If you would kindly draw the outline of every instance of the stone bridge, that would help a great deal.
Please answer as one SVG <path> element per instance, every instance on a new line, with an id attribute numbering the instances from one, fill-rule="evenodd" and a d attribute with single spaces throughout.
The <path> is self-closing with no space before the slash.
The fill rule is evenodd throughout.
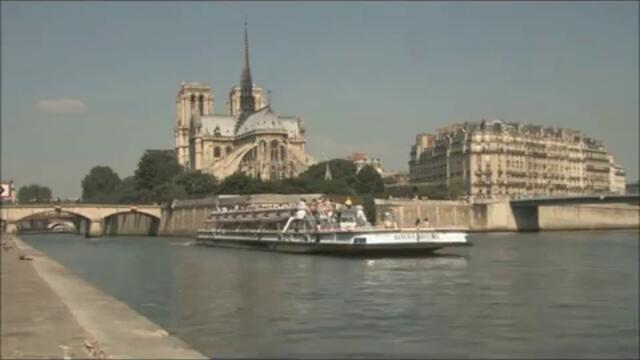
<path id="1" fill-rule="evenodd" d="M 520 199 L 512 199 L 509 203 L 511 208 L 506 211 L 513 219 L 517 229 L 525 231 L 550 230 L 579 230 L 617 228 L 637 228 L 640 223 L 640 196 L 636 194 L 587 194 L 589 195 L 565 196 L 553 196 L 535 197 Z M 499 213 L 500 205 L 489 206 Z"/>
<path id="2" fill-rule="evenodd" d="M 105 220 L 112 216 L 120 214 L 132 213 L 143 214 L 150 217 L 159 222 L 161 218 L 161 214 L 162 206 L 156 205 L 130 205 L 108 204 L 45 204 L 23 205 L 7 205 L 3 204 L 0 208 L 0 220 L 4 232 L 11 233 L 18 233 L 18 222 L 26 220 L 35 217 L 59 217 L 66 214 L 71 214 L 83 220 L 85 224 L 85 235 L 89 237 L 98 237 L 104 235 L 104 228 Z"/>
<path id="3" fill-rule="evenodd" d="M 536 197 L 519 199 L 512 199 L 510 203 L 512 207 L 532 207 L 557 205 L 604 204 L 627 204 L 636 205 L 640 203 L 640 194 L 601 194 L 603 195 L 595 194 L 591 195 L 565 196 Z"/>

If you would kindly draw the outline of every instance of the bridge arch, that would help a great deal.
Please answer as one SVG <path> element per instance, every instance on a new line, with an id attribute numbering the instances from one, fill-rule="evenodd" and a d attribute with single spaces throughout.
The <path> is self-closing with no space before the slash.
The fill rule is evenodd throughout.
<path id="1" fill-rule="evenodd" d="M 27 205 L 10 206 L 5 208 L 1 208 L 0 215 L 6 222 L 7 227 L 3 230 L 14 233 L 19 230 L 17 224 L 30 218 L 55 218 L 56 216 L 69 217 L 73 217 L 77 228 L 83 233 L 88 236 L 102 236 L 104 232 L 104 228 L 105 222 L 113 222 L 113 216 L 124 213 L 136 213 L 153 220 L 147 222 L 153 223 L 155 228 L 159 228 L 161 213 L 161 207 L 144 205 L 138 206 L 133 205 L 103 204 L 77 204 L 48 204 L 39 206 Z"/>
<path id="2" fill-rule="evenodd" d="M 3 231 L 11 233 L 16 233 L 20 231 L 19 223 L 40 218 L 70 217 L 77 219 L 72 222 L 77 230 L 82 233 L 88 234 L 95 219 L 93 219 L 81 212 L 71 210 L 59 207 L 38 207 L 32 208 L 28 208 L 22 208 L 12 213 L 14 214 L 6 213 L 5 215 L 8 219 L 1 219 L 5 222 L 1 229 Z"/>
<path id="3" fill-rule="evenodd" d="M 56 221 L 52 222 L 47 225 L 47 229 L 48 229 L 55 232 L 60 230 L 77 231 L 77 227 L 76 224 L 70 221 L 66 221 L 62 220 L 64 221 Z"/>
<path id="4" fill-rule="evenodd" d="M 160 227 L 161 218 L 159 212 L 155 213 L 144 209 L 140 209 L 134 207 L 127 209 L 115 209 L 103 214 L 103 231 L 105 235 L 156 235 Z M 121 215 L 140 215 L 138 216 L 119 216 Z"/>
<path id="5" fill-rule="evenodd" d="M 143 208 L 131 207 L 127 209 L 126 208 L 120 209 L 114 209 L 101 214 L 103 219 L 113 216 L 121 214 L 142 214 L 158 220 L 160 220 L 160 215 Z"/>
<path id="6" fill-rule="evenodd" d="M 83 213 L 66 209 L 44 208 L 35 210 L 22 215 L 19 215 L 10 221 L 17 223 L 23 221 L 30 220 L 28 219 L 40 216 L 45 216 L 49 215 L 52 217 L 63 215 L 72 215 L 80 218 L 86 221 L 93 221 L 90 217 Z"/>

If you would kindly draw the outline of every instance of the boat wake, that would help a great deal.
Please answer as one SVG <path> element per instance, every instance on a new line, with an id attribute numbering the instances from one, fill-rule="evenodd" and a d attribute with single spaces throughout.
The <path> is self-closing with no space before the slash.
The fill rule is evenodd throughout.
<path id="1" fill-rule="evenodd" d="M 194 241 L 187 241 L 189 242 L 184 242 L 178 243 L 174 242 L 170 243 L 170 245 L 175 246 L 192 246 L 196 245 L 196 242 Z"/>

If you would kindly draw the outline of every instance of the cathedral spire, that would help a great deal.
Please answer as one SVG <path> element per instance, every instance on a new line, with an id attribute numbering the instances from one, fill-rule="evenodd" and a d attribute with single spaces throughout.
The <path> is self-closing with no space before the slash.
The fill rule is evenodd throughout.
<path id="1" fill-rule="evenodd" d="M 255 100 L 253 94 L 253 84 L 251 76 L 249 58 L 248 32 L 247 27 L 247 21 L 245 16 L 244 27 L 244 43 L 243 64 L 241 73 L 240 94 L 240 113 L 241 117 L 245 117 L 256 111 L 255 110 Z"/>
<path id="2" fill-rule="evenodd" d="M 326 165 L 324 179 L 326 181 L 331 181 L 332 179 L 332 174 L 329 166 L 329 162 L 327 162 Z"/>

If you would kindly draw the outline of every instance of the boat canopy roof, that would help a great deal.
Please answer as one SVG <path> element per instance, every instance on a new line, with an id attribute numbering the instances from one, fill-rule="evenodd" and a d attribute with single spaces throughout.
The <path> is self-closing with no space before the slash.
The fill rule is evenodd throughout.
<path id="1" fill-rule="evenodd" d="M 208 216 L 208 221 L 217 223 L 232 222 L 272 222 L 285 221 L 294 216 L 297 210 L 296 207 L 289 207 L 273 208 L 247 209 L 223 211 L 215 211 Z"/>

